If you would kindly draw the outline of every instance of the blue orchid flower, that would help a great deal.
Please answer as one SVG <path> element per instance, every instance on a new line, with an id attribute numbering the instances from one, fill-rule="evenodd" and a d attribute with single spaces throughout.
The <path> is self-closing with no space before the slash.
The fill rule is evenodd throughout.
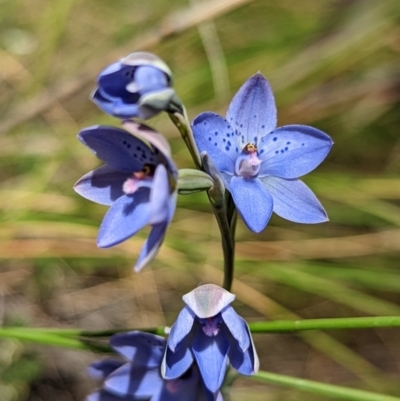
<path id="1" fill-rule="evenodd" d="M 266 226 L 273 211 L 281 217 L 294 222 L 311 224 L 323 222 L 328 220 L 326 212 L 311 190 L 298 178 L 310 172 L 322 162 L 329 152 L 333 143 L 330 137 L 323 132 L 313 127 L 301 125 L 289 125 L 276 128 L 277 114 L 274 97 L 268 82 L 259 72 L 246 81 L 234 97 L 230 105 L 225 119 L 215 113 L 207 112 L 198 115 L 193 122 L 193 133 L 199 151 L 207 153 L 219 171 L 226 187 L 232 195 L 235 204 L 247 227 L 254 232 L 261 232 Z"/>
<path id="2" fill-rule="evenodd" d="M 170 149 L 166 140 L 160 135 L 147 126 L 126 120 L 123 124 L 126 130 L 105 126 L 95 126 L 84 129 L 79 133 L 78 138 L 106 164 L 84 175 L 74 186 L 75 191 L 85 198 L 100 204 L 111 206 L 104 218 L 99 231 L 97 242 L 99 247 L 106 248 L 114 246 L 134 235 L 146 225 L 151 225 L 152 229 L 142 249 L 134 268 L 138 272 L 151 260 L 155 257 L 164 239 L 165 233 L 175 211 L 177 194 L 177 170 L 171 158 Z"/>
<path id="3" fill-rule="evenodd" d="M 182 297 L 186 305 L 179 315 L 169 335 L 161 369 L 162 376 L 167 379 L 174 379 L 183 375 L 196 360 L 198 366 L 206 387 L 212 392 L 217 391 L 221 386 L 224 379 L 228 360 L 232 367 L 244 375 L 251 375 L 258 371 L 259 361 L 248 326 L 244 319 L 239 316 L 230 305 L 236 296 L 216 285 L 208 284 L 199 287 Z"/>
<path id="4" fill-rule="evenodd" d="M 111 115 L 122 119 L 136 117 L 143 119 L 147 119 L 152 117 L 162 111 L 167 109 L 175 94 L 172 88 L 172 74 L 168 66 L 160 59 L 151 53 L 139 52 L 131 54 L 117 62 L 110 65 L 102 71 L 98 78 L 98 86 L 93 93 L 91 97 L 92 101 L 102 110 Z"/>
<path id="5" fill-rule="evenodd" d="M 160 375 L 159 369 L 162 359 L 166 342 L 163 338 L 152 334 L 135 331 L 127 333 L 119 333 L 110 338 L 110 346 L 127 361 L 108 359 L 93 363 L 89 368 L 89 373 L 93 378 L 104 380 L 102 388 L 87 396 L 86 401 L 137 401 L 141 400 L 156 401 L 224 401 L 220 392 L 213 393 L 205 388 L 195 364 L 182 377 L 172 380 L 164 380 Z"/>

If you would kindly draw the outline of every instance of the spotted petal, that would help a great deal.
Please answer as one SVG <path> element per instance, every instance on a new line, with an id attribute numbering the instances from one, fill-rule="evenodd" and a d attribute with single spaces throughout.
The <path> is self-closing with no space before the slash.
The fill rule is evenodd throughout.
<path id="1" fill-rule="evenodd" d="M 111 247 L 124 241 L 135 234 L 147 224 L 151 216 L 151 211 L 149 199 L 149 190 L 146 188 L 141 188 L 132 195 L 125 195 L 119 198 L 111 207 L 105 216 L 100 227 L 97 243 L 99 247 L 104 248 Z"/>
<path id="2" fill-rule="evenodd" d="M 316 168 L 325 158 L 329 152 L 333 143 L 331 138 L 323 132 L 313 127 L 300 125 L 289 125 L 278 128 L 263 138 L 259 151 L 259 156 L 262 161 L 259 177 L 268 176 L 274 176 L 287 179 L 291 179 L 301 177 Z"/>
<path id="3" fill-rule="evenodd" d="M 165 347 L 166 341 L 161 337 L 148 333 L 137 331 L 126 333 L 120 333 L 113 335 L 110 339 L 110 346 L 121 355 L 133 363 L 134 367 L 141 366 L 151 368 L 157 368 L 161 363 Z"/>
<path id="4" fill-rule="evenodd" d="M 210 337 L 204 334 L 200 326 L 196 335 L 193 344 L 193 352 L 205 385 L 210 391 L 214 392 L 218 391 L 222 384 L 225 375 L 228 356 L 229 342 L 226 336 L 220 334 L 214 337 Z"/>
<path id="5" fill-rule="evenodd" d="M 99 158 L 114 169 L 129 173 L 142 170 L 144 164 L 155 164 L 154 154 L 151 149 L 139 139 L 133 136 L 124 130 L 113 127 L 103 126 L 94 126 L 85 129 L 80 132 L 78 136 L 82 143 L 91 149 L 96 155 Z"/>
<path id="6" fill-rule="evenodd" d="M 218 170 L 224 172 L 232 174 L 234 173 L 234 164 L 239 151 L 237 147 L 236 140 L 233 130 L 229 123 L 220 116 L 214 113 L 208 112 L 201 114 L 194 119 L 192 126 L 194 136 L 199 152 L 199 153 L 206 152 L 211 158 Z"/>
<path id="7" fill-rule="evenodd" d="M 247 227 L 252 231 L 257 233 L 262 231 L 266 226 L 271 216 L 273 208 L 273 200 L 271 195 L 264 187 L 259 179 L 247 179 L 239 177 L 233 177 L 230 183 L 229 189 L 232 195 L 235 204 Z"/>
<path id="8" fill-rule="evenodd" d="M 183 300 L 195 314 L 198 318 L 207 318 L 215 316 L 235 299 L 235 295 L 216 285 L 212 284 L 207 284 L 198 287 L 182 297 Z"/>
<path id="9" fill-rule="evenodd" d="M 84 175 L 74 186 L 74 190 L 83 197 L 97 203 L 110 206 L 120 197 L 124 195 L 122 188 L 124 183 L 130 174 L 118 171 L 107 165 L 104 165 Z"/>
<path id="10" fill-rule="evenodd" d="M 301 180 L 287 180 L 275 177 L 265 177 L 260 179 L 263 183 L 265 187 L 271 194 L 273 198 L 274 208 L 274 212 L 281 217 L 290 221 L 307 224 L 312 224 L 324 222 L 328 220 L 327 215 L 323 207 L 314 194 Z"/>
<path id="11" fill-rule="evenodd" d="M 248 143 L 254 143 L 258 145 L 262 137 L 275 129 L 277 120 L 277 112 L 274 97 L 270 86 L 266 78 L 262 74 L 257 73 L 246 81 L 236 94 L 230 104 L 227 114 L 227 120 L 234 128 L 241 149 Z"/>

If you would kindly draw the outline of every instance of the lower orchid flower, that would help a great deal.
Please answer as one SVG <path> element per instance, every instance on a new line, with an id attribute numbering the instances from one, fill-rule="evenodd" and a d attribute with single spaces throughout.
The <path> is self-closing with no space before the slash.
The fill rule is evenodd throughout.
<path id="1" fill-rule="evenodd" d="M 81 131 L 78 136 L 82 143 L 91 149 L 106 164 L 84 175 L 74 186 L 75 191 L 85 198 L 100 204 L 111 206 L 104 218 L 99 231 L 97 242 L 99 247 L 106 248 L 114 246 L 134 235 L 146 225 L 152 226 L 149 236 L 142 248 L 135 266 L 136 271 L 140 270 L 155 257 L 164 239 L 166 231 L 175 211 L 177 194 L 177 170 L 171 158 L 169 145 L 163 137 L 147 126 L 129 121 L 125 121 L 124 126 L 127 131 L 118 128 L 106 126 L 95 126 L 87 128 Z"/>
<path id="2" fill-rule="evenodd" d="M 87 397 L 85 401 L 137 401 L 141 400 L 156 401 L 224 401 L 220 392 L 213 393 L 206 389 L 199 374 L 197 366 L 193 365 L 182 377 L 171 380 L 164 380 L 161 376 L 159 370 L 166 342 L 163 338 L 152 334 L 135 331 L 127 333 L 120 333 L 110 337 L 110 344 L 112 348 L 128 361 L 123 361 L 111 359 L 95 362 L 89 368 L 89 374 L 93 377 L 104 381 L 101 389 L 94 392 Z"/>
<path id="3" fill-rule="evenodd" d="M 231 366 L 243 375 L 251 375 L 258 371 L 259 361 L 248 326 L 244 319 L 239 316 L 230 305 L 236 296 L 216 285 L 209 284 L 198 287 L 182 297 L 186 305 L 179 315 L 169 335 L 161 370 L 164 378 L 173 379 L 181 376 L 196 362 L 198 366 L 206 387 L 213 392 L 217 391 L 221 386 L 224 379 L 228 360 Z"/>

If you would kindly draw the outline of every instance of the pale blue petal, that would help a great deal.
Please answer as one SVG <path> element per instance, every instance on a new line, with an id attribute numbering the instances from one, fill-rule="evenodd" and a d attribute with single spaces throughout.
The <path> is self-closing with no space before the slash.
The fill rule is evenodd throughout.
<path id="1" fill-rule="evenodd" d="M 114 371 L 122 366 L 125 362 L 113 359 L 104 359 L 106 360 L 97 361 L 92 363 L 88 368 L 88 372 L 90 376 L 96 379 L 103 379 L 109 375 Z"/>
<path id="2" fill-rule="evenodd" d="M 244 375 L 251 375 L 255 373 L 254 366 L 254 358 L 251 347 L 247 351 L 243 353 L 240 348 L 233 344 L 232 345 L 229 352 L 229 361 L 233 368 L 237 370 L 240 373 Z"/>
<path id="3" fill-rule="evenodd" d="M 102 126 L 93 126 L 85 129 L 80 132 L 78 136 L 82 143 L 91 149 L 96 155 L 100 159 L 110 166 L 117 170 L 128 173 L 142 170 L 144 164 L 155 164 L 155 159 L 152 150 L 145 144 L 137 138 L 125 131 L 114 127 Z"/>
<path id="4" fill-rule="evenodd" d="M 161 372 L 162 376 L 166 379 L 175 379 L 181 376 L 189 369 L 193 362 L 193 356 L 191 351 L 189 347 L 189 341 L 183 341 L 180 346 L 176 348 L 175 352 L 171 351 L 167 346 L 164 356 L 161 367 Z"/>
<path id="5" fill-rule="evenodd" d="M 239 316 L 231 306 L 227 306 L 221 313 L 222 318 L 233 337 L 237 340 L 240 347 L 243 352 L 247 350 L 250 344 L 249 334 L 247 330 L 247 324 L 245 320 Z"/>
<path id="6" fill-rule="evenodd" d="M 141 188 L 131 195 L 125 195 L 119 198 L 111 207 L 105 216 L 100 227 L 97 242 L 98 246 L 102 248 L 111 247 L 124 241 L 135 234 L 147 224 L 151 216 L 150 212 L 151 210 L 149 200 L 149 192 L 148 188 Z"/>
<path id="7" fill-rule="evenodd" d="M 85 401 L 130 401 L 131 397 L 127 398 L 122 398 L 109 393 L 109 392 L 102 390 L 100 390 L 93 393 L 86 397 Z"/>
<path id="8" fill-rule="evenodd" d="M 104 93 L 101 88 L 97 88 L 91 95 L 91 99 L 100 109 L 106 113 L 111 115 L 122 119 L 126 118 L 137 117 L 139 114 L 139 107 L 136 102 L 132 103 L 127 103 L 123 100 L 119 98 L 112 99 L 112 97 Z"/>
<path id="9" fill-rule="evenodd" d="M 242 151 L 237 148 L 236 139 L 231 126 L 220 116 L 214 113 L 208 112 L 199 115 L 193 120 L 192 127 L 194 136 L 199 152 L 199 153 L 206 152 L 211 158 L 217 169 L 220 171 L 232 174 L 234 173 L 234 166 L 236 158 L 240 151 Z"/>
<path id="10" fill-rule="evenodd" d="M 178 316 L 174 324 L 171 329 L 168 339 L 168 347 L 174 352 L 183 339 L 188 335 L 192 328 L 195 319 L 195 315 L 189 307 L 185 306 L 181 311 Z"/>
<path id="11" fill-rule="evenodd" d="M 112 336 L 109 342 L 111 347 L 117 352 L 133 363 L 134 367 L 141 366 L 151 368 L 158 367 L 161 363 L 163 357 L 166 341 L 161 337 L 153 334 L 137 331 L 126 333 L 119 333 Z"/>
<path id="12" fill-rule="evenodd" d="M 154 175 L 152 185 L 150 193 L 150 201 L 151 217 L 149 223 L 153 225 L 168 222 L 169 212 L 169 201 L 170 187 L 168 175 L 167 171 L 164 165 L 161 164 L 157 166 Z"/>
<path id="13" fill-rule="evenodd" d="M 227 114 L 227 120 L 233 127 L 238 140 L 240 152 L 246 144 L 253 143 L 258 146 L 261 138 L 276 128 L 277 114 L 274 97 L 270 86 L 266 78 L 262 74 L 257 73 L 246 81 L 236 94 L 230 104 Z"/>
<path id="14" fill-rule="evenodd" d="M 266 190 L 261 182 L 258 178 L 251 178 L 233 177 L 231 181 L 229 189 L 232 195 L 235 205 L 243 219 L 247 227 L 252 231 L 257 233 L 262 231 L 266 226 L 271 216 L 273 208 L 273 199 L 270 193 Z"/>
<path id="15" fill-rule="evenodd" d="M 162 388 L 163 382 L 162 378 L 160 376 L 158 369 L 152 369 L 132 367 L 132 364 L 127 363 L 110 375 L 104 383 L 104 388 L 108 391 L 114 394 L 124 396 L 129 395 L 134 395 L 137 397 L 150 397 Z"/>
<path id="16" fill-rule="evenodd" d="M 168 82 L 165 73 L 156 68 L 149 66 L 141 66 L 136 69 L 135 75 L 135 83 L 137 87 L 139 92 L 142 94 L 146 93 L 160 89 L 163 89 L 168 86 Z M 129 85 L 127 90 L 130 90 Z"/>
<path id="17" fill-rule="evenodd" d="M 194 339 L 192 349 L 202 377 L 205 385 L 211 392 L 215 392 L 219 390 L 224 379 L 226 370 L 228 356 L 229 344 L 228 340 L 222 331 L 216 337 L 210 337 L 204 334 L 201 328 L 199 328 Z"/>
<path id="18" fill-rule="evenodd" d="M 134 267 L 135 272 L 138 272 L 146 266 L 157 254 L 164 240 L 165 235 L 168 227 L 168 223 L 160 223 L 152 226 L 152 228 L 148 237 L 143 245 L 138 259 Z"/>
<path id="19" fill-rule="evenodd" d="M 86 174 L 78 180 L 74 186 L 74 190 L 83 197 L 97 203 L 110 206 L 120 197 L 124 195 L 122 188 L 124 183 L 130 174 L 116 170 L 107 165 L 104 165 Z"/>
<path id="20" fill-rule="evenodd" d="M 260 178 L 266 189 L 272 194 L 274 207 L 273 209 L 276 214 L 283 218 L 297 223 L 312 224 L 324 222 L 328 220 L 327 215 L 323 207 L 314 194 L 301 180 L 287 180 L 275 177 Z"/>
<path id="21" fill-rule="evenodd" d="M 301 177 L 314 169 L 325 159 L 331 148 L 333 143 L 331 138 L 323 132 L 313 127 L 300 125 L 289 125 L 278 128 L 264 137 L 259 148 L 259 157 L 262 161 L 259 177 L 268 176 L 274 176 L 282 178 L 291 179 Z"/>

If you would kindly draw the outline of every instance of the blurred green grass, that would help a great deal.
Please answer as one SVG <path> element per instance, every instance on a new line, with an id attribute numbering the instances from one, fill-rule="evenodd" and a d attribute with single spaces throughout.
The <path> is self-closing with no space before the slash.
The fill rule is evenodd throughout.
<path id="1" fill-rule="evenodd" d="M 30 2 L 2 0 L 0 16 L 0 210 L 0 321 L 5 325 L 90 328 L 141 327 L 172 323 L 182 305 L 180 297 L 201 282 L 222 282 L 218 231 L 204 194 L 180 197 L 179 207 L 160 255 L 142 275 L 132 275 L 131 268 L 146 232 L 111 250 L 97 250 L 94 239 L 105 208 L 79 198 L 71 188 L 76 179 L 100 163 L 76 139 L 77 132 L 87 125 L 102 123 L 118 125 L 118 121 L 101 113 L 87 98 L 99 71 L 109 63 L 135 49 L 151 50 L 164 58 L 174 72 L 176 90 L 188 108 L 190 118 L 207 109 L 223 114 L 233 94 L 248 77 L 259 70 L 270 80 L 277 100 L 279 124 L 300 123 L 317 126 L 331 135 L 336 143 L 328 159 L 306 179 L 328 211 L 330 223 L 316 226 L 295 225 L 274 217 L 262 235 L 252 235 L 240 222 L 237 229 L 236 307 L 248 320 L 400 314 L 400 179 L 399 107 L 400 3 L 395 0 L 296 0 L 244 1 L 242 5 L 222 9 L 214 19 L 206 14 L 217 2 L 195 1 L 195 14 L 184 1 L 153 0 L 144 2 L 98 0 L 76 1 L 34 0 Z M 263 369 L 322 381 L 399 394 L 400 336 L 395 328 L 344 332 L 259 335 L 255 338 Z M 85 366 L 95 355 L 41 347 L 23 347 L 16 341 L 1 341 L 0 388 L 4 401 L 81 400 L 94 385 L 85 377 Z M 240 380 L 231 400 L 243 398 L 281 400 L 314 400 L 315 396 Z M 182 168 L 193 165 L 183 144 L 166 115 L 149 122 L 169 138 L 177 164 Z M 191 22 L 204 15 L 201 27 Z"/>

